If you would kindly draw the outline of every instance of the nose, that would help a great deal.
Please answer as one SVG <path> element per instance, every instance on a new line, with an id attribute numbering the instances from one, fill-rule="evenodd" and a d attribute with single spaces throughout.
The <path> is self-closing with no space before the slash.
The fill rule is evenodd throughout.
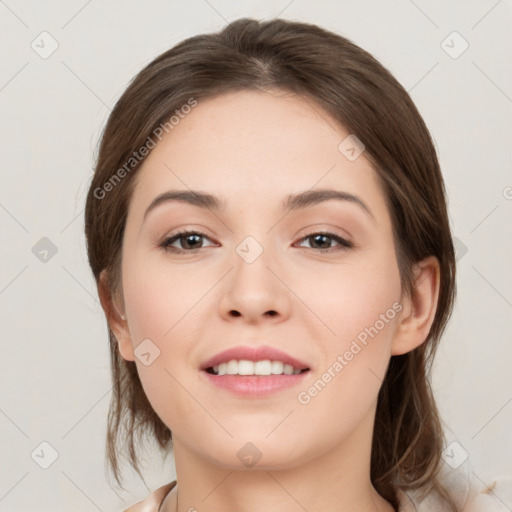
<path id="1" fill-rule="evenodd" d="M 233 268 L 226 277 L 222 291 L 222 296 L 219 302 L 220 313 L 223 318 L 230 321 L 240 317 L 240 321 L 250 324 L 256 324 L 270 321 L 276 323 L 282 322 L 289 317 L 291 305 L 291 292 L 284 282 L 279 271 L 280 266 L 275 259 L 270 257 L 270 251 L 265 249 L 254 261 L 246 260 L 237 253 L 233 257 Z"/>

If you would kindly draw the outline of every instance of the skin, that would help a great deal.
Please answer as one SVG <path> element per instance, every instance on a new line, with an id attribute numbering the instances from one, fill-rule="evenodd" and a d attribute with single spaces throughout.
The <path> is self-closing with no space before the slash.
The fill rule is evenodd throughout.
<path id="1" fill-rule="evenodd" d="M 163 502 L 162 511 L 264 511 L 393 511 L 393 507 L 376 492 L 370 481 L 371 440 L 377 396 L 391 356 L 408 352 L 425 341 L 434 317 L 439 291 L 439 262 L 432 256 L 416 265 L 417 284 L 411 296 L 402 294 L 389 214 L 377 175 L 364 154 L 350 162 L 337 147 L 350 134 L 310 100 L 275 90 L 266 92 L 242 91 L 203 100 L 150 153 L 138 172 L 123 239 L 122 288 L 118 296 L 110 297 L 103 272 L 97 288 L 109 323 L 118 340 L 121 356 L 135 362 L 145 391 L 157 414 L 172 431 L 178 484 Z M 211 385 L 198 367 L 218 352 L 237 345 L 255 345 L 270 344 L 308 363 L 311 369 L 301 384 L 265 398 L 241 398 Z M 350 346 L 359 333 L 374 323 L 398 301 L 403 308 L 307 405 L 299 402 L 296 395 L 312 386 Z M 284 214 L 280 203 L 290 194 L 321 188 L 335 189 L 357 195 L 372 212 L 372 216 L 354 202 L 331 200 Z M 217 211 L 176 201 L 160 204 L 143 219 L 146 208 L 156 196 L 170 189 L 190 189 L 210 193 L 226 201 L 226 210 Z M 186 239 L 176 240 L 172 245 L 189 253 L 168 252 L 158 244 L 183 228 L 204 233 L 189 250 Z M 147 337 L 160 349 L 160 355 L 147 367 L 135 356 L 134 349 Z M 262 254 L 249 265 L 235 250 L 250 235 L 264 248 Z M 261 451 L 261 459 L 250 469 L 236 455 L 250 441 Z M 318 242 L 309 235 L 328 230 L 356 244 L 346 250 L 331 238 Z"/>

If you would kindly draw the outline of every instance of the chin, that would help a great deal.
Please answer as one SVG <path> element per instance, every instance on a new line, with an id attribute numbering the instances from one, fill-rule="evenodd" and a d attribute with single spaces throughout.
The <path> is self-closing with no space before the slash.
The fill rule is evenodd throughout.
<path id="1" fill-rule="evenodd" d="M 252 470 L 273 471 L 290 469 L 306 462 L 315 455 L 313 449 L 310 457 L 296 446 L 304 446 L 299 440 L 293 440 L 289 443 L 284 443 L 281 436 L 265 439 L 264 435 L 260 434 L 256 437 L 246 435 L 218 444 L 219 449 L 212 452 L 210 444 L 208 452 L 203 454 L 211 463 L 224 469 L 236 471 L 245 470 Z"/>

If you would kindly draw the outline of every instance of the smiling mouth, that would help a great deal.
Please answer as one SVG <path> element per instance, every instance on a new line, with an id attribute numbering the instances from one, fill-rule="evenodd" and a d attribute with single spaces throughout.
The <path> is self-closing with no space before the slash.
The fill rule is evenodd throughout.
<path id="1" fill-rule="evenodd" d="M 261 377 L 275 376 L 288 375 L 292 375 L 304 373 L 309 371 L 309 368 L 305 368 L 307 369 L 298 370 L 297 373 L 289 374 L 282 373 L 276 374 L 251 374 L 247 375 L 247 374 L 223 374 L 220 376 L 226 375 L 241 376 L 248 377 L 246 376 Z M 205 371 L 210 374 L 215 375 L 219 375 L 218 371 L 216 372 L 215 372 L 213 367 L 208 367 Z"/>
<path id="2" fill-rule="evenodd" d="M 309 368 L 296 368 L 289 364 L 285 364 L 280 361 L 262 360 L 256 362 L 245 360 L 231 360 L 209 367 L 203 370 L 212 375 L 219 376 L 261 377 L 284 376 L 298 375 L 306 372 L 310 370 Z"/>
<path id="3" fill-rule="evenodd" d="M 310 367 L 296 367 L 278 360 L 264 360 L 252 361 L 242 359 L 238 360 L 232 359 L 213 366 L 206 367 L 202 369 L 206 378 L 210 383 L 219 388 L 245 398 L 263 399 L 273 394 L 297 385 L 307 378 L 304 374 L 310 371 Z"/>

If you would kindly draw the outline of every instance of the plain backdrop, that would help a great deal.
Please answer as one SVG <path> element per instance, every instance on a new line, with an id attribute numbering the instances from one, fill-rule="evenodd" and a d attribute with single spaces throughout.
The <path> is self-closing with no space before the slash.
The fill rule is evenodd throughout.
<path id="1" fill-rule="evenodd" d="M 1 238 L 0 297 L 1 355 L 0 384 L 0 512 L 72 510 L 80 512 L 121 510 L 175 477 L 172 458 L 163 461 L 152 451 L 147 451 L 147 488 L 134 473 L 127 471 L 126 492 L 109 485 L 105 472 L 105 427 L 111 388 L 106 325 L 86 257 L 83 229 L 83 208 L 97 142 L 111 108 L 137 71 L 159 54 L 188 36 L 220 30 L 226 23 L 240 17 L 268 18 L 278 17 L 315 23 L 351 39 L 378 58 L 411 94 L 435 140 L 447 186 L 450 218 L 458 252 L 458 302 L 436 358 L 433 385 L 446 426 L 453 456 L 483 483 L 512 470 L 512 271 L 512 73 L 512 1 L 379 0 L 346 1 L 322 0 L 236 1 L 232 0 L 142 1 L 57 0 L 42 2 L 4 0 L 0 2 L 0 130 L 1 150 L 0 220 Z"/>

